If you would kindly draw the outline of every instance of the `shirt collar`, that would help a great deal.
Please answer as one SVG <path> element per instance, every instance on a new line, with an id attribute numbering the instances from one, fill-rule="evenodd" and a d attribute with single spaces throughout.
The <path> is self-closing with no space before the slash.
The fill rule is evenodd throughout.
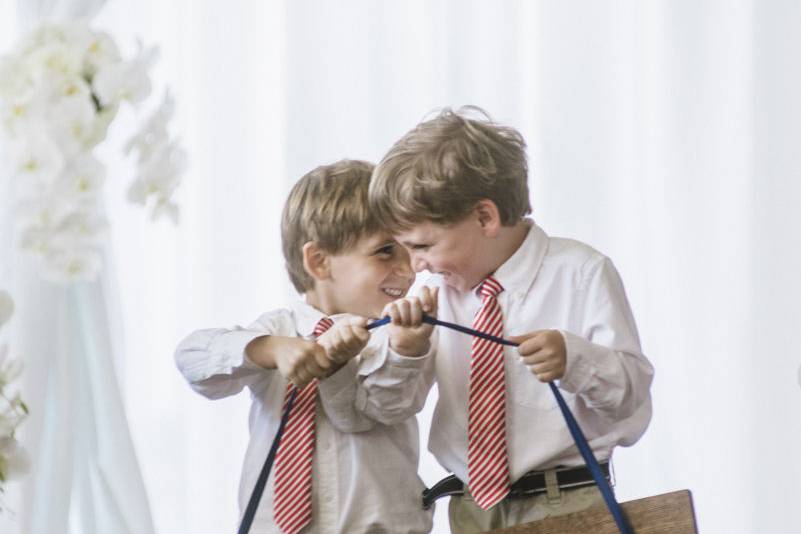
<path id="1" fill-rule="evenodd" d="M 300 299 L 293 302 L 290 306 L 295 322 L 297 333 L 304 338 L 312 338 L 316 324 L 326 315 L 306 302 L 305 299 L 301 300 Z M 336 316 L 330 317 L 335 320 Z"/>
<path id="2" fill-rule="evenodd" d="M 294 318 L 297 332 L 301 337 L 309 339 L 313 337 L 313 333 L 316 326 L 320 319 L 327 317 L 324 313 L 307 303 L 304 297 L 295 301 L 290 305 L 290 309 Z M 335 323 L 341 318 L 349 316 L 351 314 L 344 313 L 327 316 Z"/>
<path id="3" fill-rule="evenodd" d="M 505 291 L 520 291 L 527 292 L 533 284 L 544 258 L 548 251 L 549 239 L 546 233 L 530 219 L 526 217 L 525 222 L 529 226 L 529 230 L 523 242 L 510 258 L 499 267 L 492 275 L 503 287 Z"/>

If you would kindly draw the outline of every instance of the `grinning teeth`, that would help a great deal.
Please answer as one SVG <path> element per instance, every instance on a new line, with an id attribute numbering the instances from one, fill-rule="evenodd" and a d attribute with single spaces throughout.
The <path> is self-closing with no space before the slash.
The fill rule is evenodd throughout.
<path id="1" fill-rule="evenodd" d="M 387 288 L 382 290 L 388 295 L 394 297 L 399 297 L 403 294 L 402 290 L 398 289 L 389 289 Z"/>

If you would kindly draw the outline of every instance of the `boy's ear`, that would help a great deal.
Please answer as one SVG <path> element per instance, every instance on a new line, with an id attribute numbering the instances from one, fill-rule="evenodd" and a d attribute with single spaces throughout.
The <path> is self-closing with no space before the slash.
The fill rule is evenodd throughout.
<path id="1" fill-rule="evenodd" d="M 483 199 L 478 201 L 474 210 L 477 220 L 481 227 L 482 231 L 486 237 L 496 237 L 502 226 L 501 217 L 496 204 L 491 199 Z"/>
<path id="2" fill-rule="evenodd" d="M 304 244 L 302 249 L 303 259 L 303 266 L 307 273 L 313 278 L 318 281 L 330 278 L 330 267 L 329 256 L 327 252 L 320 248 L 316 242 L 311 241 Z"/>

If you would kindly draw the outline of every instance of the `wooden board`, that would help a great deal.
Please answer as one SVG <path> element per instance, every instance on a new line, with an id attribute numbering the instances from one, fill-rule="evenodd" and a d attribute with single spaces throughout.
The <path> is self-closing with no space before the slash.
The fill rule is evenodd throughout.
<path id="1" fill-rule="evenodd" d="M 690 490 L 684 490 L 621 503 L 631 526 L 636 534 L 697 534 L 696 525 Z M 490 531 L 495 534 L 619 534 L 619 531 L 605 504 L 602 503 L 583 511 L 556 517 L 547 518 L 536 522 Z"/>

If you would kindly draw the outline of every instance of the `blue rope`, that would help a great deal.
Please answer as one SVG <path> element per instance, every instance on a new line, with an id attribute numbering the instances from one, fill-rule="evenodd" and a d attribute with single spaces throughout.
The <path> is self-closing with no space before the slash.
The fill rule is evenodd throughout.
<path id="1" fill-rule="evenodd" d="M 633 534 L 622 509 L 616 500 L 609 484 L 583 433 L 560 392 L 553 382 L 548 383 L 555 398 L 577 447 L 592 475 L 621 534 Z M 278 446 L 298 388 L 294 388 L 284 410 L 280 424 L 275 436 L 273 443 L 249 501 L 238 534 L 247 534 L 249 530 L 271 469 Z M 441 326 L 507 346 L 518 346 L 518 344 L 503 338 L 484 333 L 467 327 L 434 318 L 424 314 L 422 320 L 426 323 L 437 326 Z M 369 324 L 365 329 L 370 330 L 387 324 L 392 320 L 388 316 Z"/>

